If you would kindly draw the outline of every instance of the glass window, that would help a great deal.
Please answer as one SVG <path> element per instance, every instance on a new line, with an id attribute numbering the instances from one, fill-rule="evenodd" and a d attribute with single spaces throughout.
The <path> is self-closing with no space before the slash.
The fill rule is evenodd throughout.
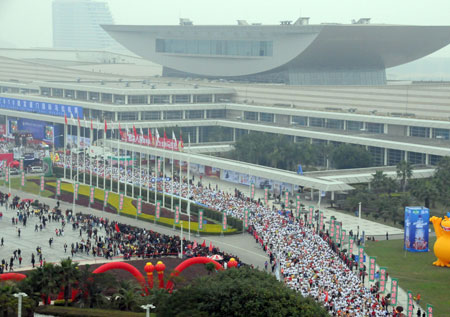
<path id="1" fill-rule="evenodd" d="M 174 39 L 155 39 L 155 48 L 156 52 L 163 53 L 188 54 L 215 55 L 255 56 L 273 56 L 273 41 L 237 40 L 196 40 Z"/>
<path id="2" fill-rule="evenodd" d="M 387 165 L 391 166 L 396 165 L 401 161 L 404 159 L 404 152 L 400 150 L 398 150 L 388 149 L 388 154 L 387 152 L 388 158 L 388 163 Z"/>
<path id="3" fill-rule="evenodd" d="M 65 91 L 64 89 L 64 97 L 67 98 L 74 99 L 75 97 L 75 92 L 74 90 L 70 90 L 66 89 Z"/>
<path id="4" fill-rule="evenodd" d="M 52 90 L 52 96 L 55 97 L 62 97 L 63 95 L 63 91 L 62 89 L 54 88 Z"/>
<path id="5" fill-rule="evenodd" d="M 110 94 L 102 93 L 101 96 L 102 102 L 105 103 L 112 103 L 112 94 Z"/>
<path id="6" fill-rule="evenodd" d="M 134 121 L 138 120 L 138 112 L 118 112 L 119 120 Z"/>
<path id="7" fill-rule="evenodd" d="M 313 127 L 324 127 L 325 123 L 325 119 L 323 118 L 310 117 L 310 120 L 309 125 Z"/>
<path id="8" fill-rule="evenodd" d="M 41 89 L 41 95 L 48 96 L 51 94 L 51 88 L 47 87 L 40 87 Z M 2 90 L 3 92 L 3 89 Z"/>
<path id="9" fill-rule="evenodd" d="M 170 98 L 169 95 L 152 95 L 151 98 L 151 104 L 168 104 L 170 102 Z"/>
<path id="10" fill-rule="evenodd" d="M 377 147 L 373 147 L 369 146 L 368 149 L 372 157 L 372 162 L 374 166 L 383 166 L 384 164 L 384 148 Z"/>
<path id="11" fill-rule="evenodd" d="M 358 131 L 362 130 L 364 125 L 363 122 L 359 121 L 347 121 L 347 130 L 352 131 Z"/>
<path id="12" fill-rule="evenodd" d="M 104 111 L 103 114 L 104 119 L 106 119 L 108 121 L 116 121 L 115 118 L 115 112 Z"/>
<path id="13" fill-rule="evenodd" d="M 442 156 L 434 155 L 430 155 L 430 164 L 433 165 L 437 165 L 442 158 Z"/>
<path id="14" fill-rule="evenodd" d="M 143 111 L 142 114 L 142 120 L 160 120 L 161 118 L 161 112 L 159 111 Z"/>
<path id="15" fill-rule="evenodd" d="M 258 113 L 256 112 L 251 112 L 245 111 L 244 114 L 244 120 L 249 120 L 256 121 L 258 118 Z"/>
<path id="16" fill-rule="evenodd" d="M 215 101 L 216 103 L 220 103 L 231 102 L 232 100 L 232 95 L 228 94 L 216 94 L 215 97 Z"/>
<path id="17" fill-rule="evenodd" d="M 99 93 L 97 92 L 89 92 L 88 94 L 90 102 L 91 101 L 99 101 Z"/>
<path id="18" fill-rule="evenodd" d="M 447 129 L 440 129 L 437 128 L 433 129 L 433 138 L 441 139 L 445 139 L 448 140 L 450 135 L 450 131 Z"/>
<path id="19" fill-rule="evenodd" d="M 204 94 L 200 95 L 194 95 L 194 103 L 211 103 L 212 101 L 212 94 Z"/>
<path id="20" fill-rule="evenodd" d="M 410 126 L 410 136 L 426 138 L 430 137 L 429 136 L 429 128 L 421 127 Z"/>
<path id="21" fill-rule="evenodd" d="M 326 127 L 330 129 L 340 129 L 342 130 L 344 126 L 344 121 L 342 120 L 331 119 L 327 119 L 326 122 Z"/>
<path id="22" fill-rule="evenodd" d="M 412 152 L 408 152 L 408 161 L 412 164 L 425 164 L 425 162 L 426 154 L 422 153 Z"/>
<path id="23" fill-rule="evenodd" d="M 182 119 L 182 111 L 164 111 L 164 120 L 177 120 Z"/>
<path id="24" fill-rule="evenodd" d="M 226 117 L 226 113 L 225 109 L 215 109 L 213 110 L 207 110 L 207 118 L 224 118 Z"/>
<path id="25" fill-rule="evenodd" d="M 260 121 L 267 122 L 274 122 L 274 114 L 272 113 L 260 113 Z"/>
<path id="26" fill-rule="evenodd" d="M 292 116 L 292 123 L 295 124 L 303 126 L 307 126 L 307 117 L 303 116 Z"/>
<path id="27" fill-rule="evenodd" d="M 379 123 L 367 123 L 367 128 L 368 132 L 372 133 L 383 134 L 384 132 L 384 125 Z"/>
<path id="28" fill-rule="evenodd" d="M 81 100 L 87 100 L 87 92 L 85 91 L 76 91 L 76 99 Z"/>
<path id="29" fill-rule="evenodd" d="M 125 104 L 125 96 L 123 95 L 114 95 L 114 103 L 117 104 Z"/>
<path id="30" fill-rule="evenodd" d="M 145 95 L 129 95 L 128 98 L 128 103 L 131 104 L 147 104 L 147 96 Z"/>
<path id="31" fill-rule="evenodd" d="M 190 103 L 190 95 L 173 95 L 172 100 L 173 103 Z"/>
<path id="32" fill-rule="evenodd" d="M 204 110 L 187 110 L 186 113 L 186 118 L 189 119 L 203 119 L 204 115 Z"/>

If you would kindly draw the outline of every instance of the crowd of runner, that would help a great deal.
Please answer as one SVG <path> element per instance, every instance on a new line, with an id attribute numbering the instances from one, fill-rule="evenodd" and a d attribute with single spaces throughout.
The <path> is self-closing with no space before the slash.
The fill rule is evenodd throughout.
<path id="1" fill-rule="evenodd" d="M 193 200 L 216 210 L 225 211 L 232 216 L 243 220 L 245 208 L 250 211 L 250 225 L 256 240 L 267 253 L 270 258 L 273 272 L 276 262 L 286 285 L 299 292 L 304 296 L 311 296 L 316 300 L 323 303 L 331 315 L 342 316 L 388 316 L 389 293 L 386 297 L 379 293 L 375 284 L 368 288 L 363 285 L 365 273 L 357 270 L 352 269 L 357 266 L 353 256 L 340 252 L 329 238 L 327 232 L 317 232 L 313 227 L 306 225 L 302 219 L 294 219 L 291 212 L 287 212 L 266 206 L 260 201 L 254 201 L 237 190 L 232 194 L 223 192 L 216 187 L 197 185 L 193 182 L 188 186 L 186 178 L 180 182 L 175 178 L 173 185 L 171 181 L 164 182 L 164 191 L 168 194 L 172 193 L 177 196 L 188 197 Z M 120 181 L 151 188 L 155 185 L 150 181 L 155 175 L 148 167 L 140 168 L 122 167 L 112 165 L 112 178 L 116 180 L 120 168 Z M 111 174 L 111 167 L 108 161 L 105 169 L 101 163 L 92 160 L 94 173 L 99 172 L 102 177 L 105 171 L 108 178 Z M 92 169 L 88 157 L 84 161 L 86 170 Z M 158 191 L 163 191 L 163 182 L 158 182 Z"/>

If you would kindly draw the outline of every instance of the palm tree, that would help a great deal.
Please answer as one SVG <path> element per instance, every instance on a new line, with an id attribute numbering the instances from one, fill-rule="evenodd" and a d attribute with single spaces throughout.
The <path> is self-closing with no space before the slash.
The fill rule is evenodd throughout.
<path id="1" fill-rule="evenodd" d="M 114 306 L 121 310 L 129 311 L 139 304 L 141 295 L 141 288 L 135 283 L 131 281 L 127 280 L 121 280 L 118 288 L 115 294 L 112 295 L 112 301 Z"/>
<path id="2" fill-rule="evenodd" d="M 81 269 L 79 274 L 77 288 L 83 290 L 77 294 L 74 300 L 75 305 L 79 307 L 86 308 L 100 308 L 106 306 L 108 301 L 104 293 L 106 291 L 116 284 L 116 280 L 114 276 L 106 273 L 94 274 L 90 272 L 90 265 L 86 265 L 83 269 Z"/>
<path id="3" fill-rule="evenodd" d="M 411 163 L 408 162 L 403 160 L 398 163 L 396 167 L 397 173 L 397 177 L 401 179 L 401 184 L 403 192 L 407 191 L 406 190 L 406 186 L 407 182 L 412 176 L 413 172 Z"/>
<path id="4" fill-rule="evenodd" d="M 384 192 L 387 186 L 386 186 L 388 182 L 389 179 L 386 174 L 383 173 L 383 171 L 376 171 L 375 174 L 372 175 L 373 177 L 370 183 L 370 185 L 373 191 L 377 193 L 379 193 Z"/>
<path id="5" fill-rule="evenodd" d="M 70 294 L 71 287 L 75 286 L 76 282 L 80 275 L 77 264 L 72 262 L 71 258 L 68 258 L 60 261 L 60 266 L 55 267 L 59 274 L 59 286 L 64 289 L 64 302 L 65 306 L 68 306 L 68 302 Z"/>
<path id="6" fill-rule="evenodd" d="M 47 300 L 60 291 L 60 278 L 59 273 L 56 267 L 51 263 L 46 263 L 43 267 L 38 276 L 40 277 L 39 283 L 41 286 L 40 292 L 44 299 L 45 297 L 45 305 L 49 304 Z"/>
<path id="7" fill-rule="evenodd" d="M 437 190 L 436 181 L 431 179 L 419 179 L 411 181 L 411 192 L 414 197 L 424 202 L 425 207 L 430 208 L 430 203 L 435 201 L 439 196 L 439 191 Z"/>

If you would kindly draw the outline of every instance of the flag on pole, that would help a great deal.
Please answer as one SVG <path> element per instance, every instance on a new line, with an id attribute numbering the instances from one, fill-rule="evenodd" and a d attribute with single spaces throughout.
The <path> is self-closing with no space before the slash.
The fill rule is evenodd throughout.
<path id="1" fill-rule="evenodd" d="M 81 124 L 80 119 L 78 115 L 77 113 L 77 115 L 78 127 L 81 128 Z"/>
<path id="2" fill-rule="evenodd" d="M 150 145 L 154 144 L 153 143 L 153 136 L 152 138 L 151 128 L 148 128 L 148 136 Z"/>
<path id="3" fill-rule="evenodd" d="M 158 144 L 160 137 L 158 129 L 156 127 L 155 132 L 155 138 L 156 136 L 155 145 L 157 148 Z"/>
<path id="4" fill-rule="evenodd" d="M 93 121 L 91 117 L 91 125 L 90 128 L 92 132 L 93 130 Z"/>
<path id="5" fill-rule="evenodd" d="M 135 138 L 135 140 L 138 140 L 138 134 L 134 124 L 133 125 L 133 131 Z"/>
<path id="6" fill-rule="evenodd" d="M 121 232 L 119 227 L 117 222 L 116 224 L 115 222 L 115 228 L 116 232 L 120 233 Z"/>
<path id="7" fill-rule="evenodd" d="M 203 230 L 203 212 L 204 214 L 203 210 L 201 210 L 199 211 L 198 224 L 198 230 Z"/>
<path id="8" fill-rule="evenodd" d="M 211 241 L 210 240 L 209 251 L 210 252 L 214 251 L 213 250 L 213 246 Z"/>
<path id="9" fill-rule="evenodd" d="M 201 246 L 204 248 L 205 246 L 206 248 L 206 241 L 204 240 Z"/>
<path id="10" fill-rule="evenodd" d="M 104 123 L 104 130 L 106 134 L 107 131 L 107 122 L 105 118 Z"/>
<path id="11" fill-rule="evenodd" d="M 68 121 L 66 113 L 64 113 L 65 125 L 68 125 Z"/>

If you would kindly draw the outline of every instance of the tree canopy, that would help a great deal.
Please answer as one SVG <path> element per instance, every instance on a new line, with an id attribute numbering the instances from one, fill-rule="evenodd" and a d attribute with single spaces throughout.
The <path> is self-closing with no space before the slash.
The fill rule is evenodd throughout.
<path id="1" fill-rule="evenodd" d="M 272 275 L 257 270 L 247 268 L 231 269 L 197 279 L 191 284 L 177 291 L 170 297 L 157 304 L 157 316 L 276 316 L 309 316 L 313 317 L 327 316 L 327 311 L 312 299 L 303 297 L 276 280 Z"/>

